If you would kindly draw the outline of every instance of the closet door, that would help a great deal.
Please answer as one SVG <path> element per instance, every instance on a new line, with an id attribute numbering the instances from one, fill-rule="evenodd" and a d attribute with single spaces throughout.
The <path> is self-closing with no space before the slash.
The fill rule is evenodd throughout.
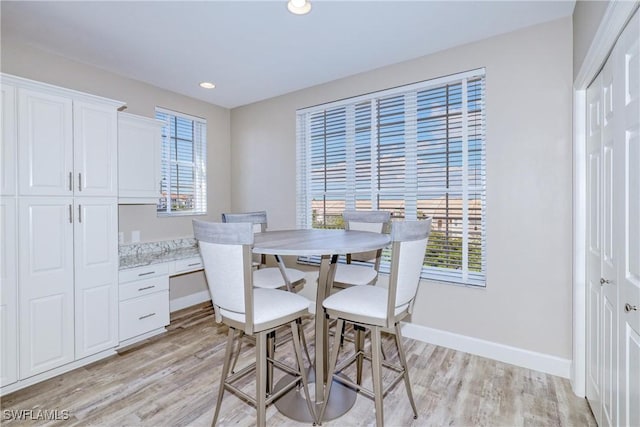
<path id="1" fill-rule="evenodd" d="M 619 82 L 614 93 L 614 107 L 616 111 L 615 133 L 616 153 L 615 161 L 617 168 L 619 188 L 620 223 L 618 269 L 618 281 L 620 293 L 619 313 L 620 345 L 620 389 L 619 424 L 623 426 L 640 426 L 640 12 L 636 11 L 635 15 L 629 23 L 617 43 L 612 56 L 615 60 L 614 81 Z"/>
<path id="2" fill-rule="evenodd" d="M 600 423 L 602 411 L 602 373 L 601 350 L 602 343 L 601 308 L 602 304 L 601 265 L 602 248 L 601 237 L 601 184 L 602 176 L 601 172 L 602 132 L 602 104 L 601 100 L 602 86 L 602 77 L 600 74 L 587 90 L 587 125 L 586 176 L 587 216 L 586 220 L 587 228 L 586 244 L 587 250 L 587 274 L 586 278 L 587 294 L 587 347 L 586 352 L 587 376 L 587 398 L 596 419 Z"/>
<path id="3" fill-rule="evenodd" d="M 611 57 L 605 65 L 601 73 L 602 77 L 602 176 L 602 216 L 601 220 L 602 250 L 601 254 L 602 312 L 602 419 L 601 426 L 617 426 L 618 373 L 617 369 L 618 355 L 618 285 L 616 280 L 619 248 L 617 230 L 619 226 L 618 218 L 613 216 L 619 211 L 617 201 L 618 187 L 616 177 L 617 168 L 614 162 L 618 148 L 615 143 L 614 126 L 615 122 L 613 98 L 614 85 L 620 84 L 614 81 L 612 70 L 615 62 Z"/>

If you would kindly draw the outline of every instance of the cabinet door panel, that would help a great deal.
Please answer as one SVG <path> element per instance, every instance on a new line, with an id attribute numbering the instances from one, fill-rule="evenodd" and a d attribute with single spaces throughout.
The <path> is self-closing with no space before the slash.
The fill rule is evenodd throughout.
<path id="1" fill-rule="evenodd" d="M 2 164 L 2 171 L 0 171 L 0 194 L 5 195 L 16 195 L 17 133 L 15 89 L 13 86 L 3 83 L 0 88 L 1 98 L 0 121 L 1 137 L 2 139 L 0 157 Z"/>
<path id="2" fill-rule="evenodd" d="M 19 203 L 19 231 L 20 325 L 20 368 L 21 378 L 25 378 L 74 360 L 74 337 L 73 306 L 74 290 L 73 249 L 72 198 L 39 198 L 22 198 Z"/>
<path id="3" fill-rule="evenodd" d="M 17 248 L 16 231 L 17 226 L 16 207 L 16 202 L 14 198 L 7 198 L 3 197 L 0 202 L 0 245 L 0 385 L 4 386 L 17 381 L 17 343 L 17 264 L 16 252 Z"/>
<path id="4" fill-rule="evenodd" d="M 72 100 L 61 96 L 32 91 L 25 89 L 18 89 L 19 168 L 19 190 L 21 195 L 70 195 L 72 192 L 69 174 L 73 172 L 73 142 L 72 119 Z"/>
<path id="5" fill-rule="evenodd" d="M 75 255 L 75 294 L 76 358 L 84 357 L 118 345 L 118 292 L 117 202 L 115 198 L 75 198 L 77 216 L 75 223 L 74 249 Z"/>
<path id="6" fill-rule="evenodd" d="M 120 203 L 146 203 L 157 204 L 160 193 L 160 171 L 161 131 L 162 123 L 155 120 L 123 113 L 119 113 L 118 126 L 118 155 L 119 193 Z"/>
<path id="7" fill-rule="evenodd" d="M 75 191 L 76 195 L 85 196 L 117 196 L 117 110 L 111 106 L 75 101 L 73 105 L 74 127 L 74 153 Z"/>

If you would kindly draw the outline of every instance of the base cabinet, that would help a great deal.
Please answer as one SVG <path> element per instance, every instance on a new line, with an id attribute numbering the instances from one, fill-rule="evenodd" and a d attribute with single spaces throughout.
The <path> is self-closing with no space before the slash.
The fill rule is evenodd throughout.
<path id="1" fill-rule="evenodd" d="M 120 272 L 120 279 L 119 328 L 120 340 L 123 345 L 135 342 L 137 337 L 145 337 L 155 331 L 161 331 L 170 322 L 169 291 L 169 267 L 165 264 L 158 264 L 150 266 L 124 270 Z"/>

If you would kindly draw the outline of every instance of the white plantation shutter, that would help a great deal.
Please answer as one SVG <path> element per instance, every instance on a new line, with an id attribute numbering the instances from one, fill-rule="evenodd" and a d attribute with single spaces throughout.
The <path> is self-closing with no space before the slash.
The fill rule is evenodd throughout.
<path id="1" fill-rule="evenodd" d="M 206 173 L 206 120 L 164 109 L 156 108 L 156 118 L 164 122 L 162 133 L 162 163 L 161 170 L 162 174 L 161 195 L 157 208 L 158 215 L 195 215 L 206 214 L 207 208 Z"/>
<path id="2" fill-rule="evenodd" d="M 432 231 L 423 269 L 423 277 L 443 281 L 483 286 L 485 282 L 485 106 L 484 68 L 305 109 L 298 111 L 297 122 L 297 221 L 300 228 L 342 228 L 341 214 L 346 209 L 378 209 L 391 211 L 394 219 L 414 219 L 433 217 Z M 388 269 L 388 258 L 382 262 L 381 271 Z"/>

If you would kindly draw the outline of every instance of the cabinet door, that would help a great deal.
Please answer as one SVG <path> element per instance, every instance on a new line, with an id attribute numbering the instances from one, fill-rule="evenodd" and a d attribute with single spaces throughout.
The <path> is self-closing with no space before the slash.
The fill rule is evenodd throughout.
<path id="1" fill-rule="evenodd" d="M 3 83 L 0 89 L 1 98 L 0 115 L 1 142 L 0 161 L 2 168 L 0 172 L 0 194 L 5 195 L 16 195 L 17 151 L 17 125 L 16 118 L 15 89 L 13 86 Z"/>
<path id="2" fill-rule="evenodd" d="M 74 101 L 73 106 L 74 161 L 74 176 L 75 194 L 81 196 L 117 196 L 117 173 L 118 169 L 117 162 L 117 112 L 114 106 Z"/>
<path id="3" fill-rule="evenodd" d="M 75 198 L 75 210 L 76 216 L 74 228 L 75 276 L 75 354 L 77 359 L 117 346 L 118 342 L 118 283 L 117 200 L 113 198 Z"/>
<path id="4" fill-rule="evenodd" d="M 17 356 L 17 329 L 18 325 L 17 320 L 17 259 L 16 254 L 17 248 L 16 231 L 17 227 L 16 206 L 16 198 L 2 197 L 0 201 L 0 247 L 0 385 L 4 386 L 17 381 Z"/>
<path id="5" fill-rule="evenodd" d="M 20 290 L 19 300 L 20 344 L 20 374 L 23 379 L 70 362 L 74 360 L 74 314 L 73 225 L 73 199 L 69 197 L 36 197 L 19 199 L 19 268 Z"/>
<path id="6" fill-rule="evenodd" d="M 119 190 L 118 195 L 121 203 L 144 203 L 157 204 L 160 193 L 161 131 L 162 123 L 152 119 L 130 115 L 125 113 L 120 113 L 118 124 L 118 156 Z"/>
<path id="7" fill-rule="evenodd" d="M 73 191 L 72 186 L 73 157 L 72 103 L 71 99 L 56 95 L 24 89 L 18 89 L 18 115 L 19 191 L 21 195 L 71 195 Z"/>

